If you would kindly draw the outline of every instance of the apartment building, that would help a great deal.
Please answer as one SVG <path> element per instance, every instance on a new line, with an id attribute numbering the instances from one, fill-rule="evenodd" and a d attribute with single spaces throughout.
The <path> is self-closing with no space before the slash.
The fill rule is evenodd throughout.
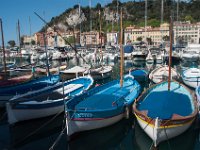
<path id="1" fill-rule="evenodd" d="M 174 29 L 174 40 L 175 44 L 199 44 L 200 42 L 200 22 L 196 23 L 192 23 L 188 21 L 186 22 L 174 22 L 173 31 Z"/>
<path id="2" fill-rule="evenodd" d="M 163 37 L 168 36 L 169 36 L 169 24 L 165 23 L 160 26 L 161 27 L 156 27 L 154 28 L 150 26 L 147 26 L 146 29 L 143 27 L 132 26 L 125 28 L 124 33 L 124 42 L 125 44 L 129 42 L 134 42 L 138 40 L 140 37 L 142 41 L 150 42 L 148 43 L 152 45 L 157 45 L 161 43 L 163 41 Z"/>

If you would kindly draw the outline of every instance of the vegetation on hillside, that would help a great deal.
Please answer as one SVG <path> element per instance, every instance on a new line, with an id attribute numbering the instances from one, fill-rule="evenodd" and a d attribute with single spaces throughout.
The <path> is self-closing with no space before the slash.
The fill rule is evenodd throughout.
<path id="1" fill-rule="evenodd" d="M 119 29 L 119 18 L 117 14 L 123 7 L 123 20 L 124 28 L 131 25 L 144 26 L 145 3 L 144 0 L 137 1 L 135 0 L 123 3 L 118 0 L 118 7 L 117 6 L 117 0 L 113 0 L 112 3 L 107 4 L 106 6 L 102 7 L 100 3 L 99 3 L 94 7 L 90 9 L 89 6 L 81 7 L 82 12 L 86 18 L 83 22 L 75 27 L 77 29 L 83 31 L 90 31 L 92 26 L 92 30 L 99 30 L 99 10 L 101 11 L 102 23 L 102 28 L 104 32 L 115 31 Z M 196 22 L 200 21 L 200 1 L 195 0 L 191 0 L 183 1 L 179 2 L 179 12 L 178 19 L 176 13 L 177 3 L 172 0 L 164 0 L 164 12 L 163 16 L 164 22 L 169 22 L 170 15 L 174 15 L 174 20 L 185 21 L 189 20 L 192 22 Z M 154 27 L 160 26 L 161 14 L 161 0 L 148 0 L 148 20 L 147 25 L 150 25 Z M 80 8 L 78 5 L 74 5 L 74 7 L 68 9 L 64 12 L 58 16 L 52 18 L 48 25 L 54 27 L 52 26 L 57 25 L 61 23 L 68 28 L 66 29 L 72 29 L 68 25 L 66 20 L 72 10 Z M 111 19 L 105 16 L 109 14 L 114 14 Z M 40 30 L 42 31 L 45 29 L 43 28 Z M 118 8 L 118 12 L 117 9 Z"/>

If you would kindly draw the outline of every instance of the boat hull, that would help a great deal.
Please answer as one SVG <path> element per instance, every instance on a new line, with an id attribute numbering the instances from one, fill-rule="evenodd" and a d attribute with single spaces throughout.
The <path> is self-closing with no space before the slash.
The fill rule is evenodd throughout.
<path id="1" fill-rule="evenodd" d="M 64 111 L 63 100 L 58 102 L 53 103 L 49 104 L 52 106 L 50 107 L 46 107 L 45 105 L 49 105 L 48 101 L 46 104 L 45 103 L 41 104 L 36 104 L 35 108 L 29 108 L 29 106 L 22 108 L 22 106 L 21 105 L 19 109 L 17 106 L 17 105 L 13 107 L 8 103 L 6 104 L 6 108 L 8 115 L 8 120 L 9 124 L 14 124 L 14 123 L 27 120 L 40 118 L 49 116 L 54 115 L 58 113 L 60 113 Z M 61 103 L 57 105 L 55 103 Z"/>
<path id="2" fill-rule="evenodd" d="M 107 118 L 102 118 L 100 119 L 96 118 L 88 119 L 88 120 L 84 118 L 84 119 L 75 120 L 67 118 L 66 123 L 67 128 L 67 132 L 68 136 L 70 136 L 75 133 L 78 132 L 90 130 L 101 128 L 112 125 L 113 124 L 121 120 L 124 116 L 124 114 L 120 114 L 118 115 L 113 117 Z"/>
<path id="3" fill-rule="evenodd" d="M 200 86 L 200 77 L 198 78 L 188 79 L 184 79 L 183 77 L 183 82 L 187 85 L 193 88 L 196 88 L 199 84 Z"/>
<path id="4" fill-rule="evenodd" d="M 175 125 L 173 126 L 169 126 L 157 127 L 143 120 L 139 117 L 137 115 L 137 120 L 140 126 L 153 141 L 154 142 L 154 146 L 157 147 L 159 143 L 162 143 L 160 142 L 168 140 L 179 135 L 186 131 L 191 125 L 193 122 L 193 120 L 188 123 Z"/>

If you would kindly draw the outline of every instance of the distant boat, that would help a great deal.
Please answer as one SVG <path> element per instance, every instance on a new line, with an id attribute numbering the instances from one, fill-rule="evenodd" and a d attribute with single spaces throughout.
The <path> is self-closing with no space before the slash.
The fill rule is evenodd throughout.
<path id="1" fill-rule="evenodd" d="M 133 68 L 135 69 L 130 69 L 129 72 L 130 75 L 134 76 L 135 79 L 140 82 L 141 81 L 146 81 L 148 77 L 148 73 L 145 69 Z"/>
<path id="2" fill-rule="evenodd" d="M 89 70 L 89 74 L 93 77 L 94 80 L 98 80 L 107 78 L 111 76 L 112 71 L 112 67 L 110 66 L 103 66 L 98 68 L 92 69 Z"/>
<path id="3" fill-rule="evenodd" d="M 2 88 L 6 88 L 7 87 L 8 88 L 16 85 L 25 83 L 31 80 L 33 76 L 33 74 L 24 74 L 26 75 L 22 75 L 15 77 L 13 77 L 5 79 L 4 78 L 1 80 L 0 81 L 0 90 Z"/>
<path id="4" fill-rule="evenodd" d="M 17 95 L 26 93 L 32 91 L 41 89 L 45 87 L 53 85 L 59 81 L 60 79 L 61 78 L 57 75 L 52 75 L 49 77 L 45 77 L 47 76 L 40 78 L 36 78 L 24 83 L 12 85 L 13 86 L 4 86 L 0 87 L 0 106 L 4 106 L 7 101 L 13 97 Z"/>
<path id="5" fill-rule="evenodd" d="M 139 84 L 131 75 L 124 76 L 124 82 L 122 87 L 120 87 L 120 81 L 116 80 L 112 81 L 100 86 L 98 86 L 89 91 L 71 99 L 71 100 L 66 103 L 66 121 L 67 131 L 68 137 L 77 132 L 89 130 L 96 129 L 108 126 L 113 124 L 121 120 L 124 116 L 128 117 L 129 113 L 129 108 L 133 102 L 138 96 L 141 88 Z"/>
<path id="6" fill-rule="evenodd" d="M 200 69 L 196 68 L 190 68 L 188 69 L 184 71 L 183 70 L 182 76 L 183 82 L 190 87 L 195 88 L 200 85 Z"/>
<path id="7" fill-rule="evenodd" d="M 146 62 L 150 64 L 153 64 L 154 63 L 154 59 L 151 53 L 152 52 L 149 52 L 146 58 Z"/>
<path id="8" fill-rule="evenodd" d="M 141 127 L 153 141 L 155 148 L 161 142 L 177 136 L 187 130 L 191 125 L 194 121 L 197 115 L 198 111 L 196 104 L 197 103 L 195 99 L 189 90 L 183 85 L 177 82 L 173 81 L 170 83 L 172 88 L 168 92 L 168 82 L 162 82 L 151 87 L 146 91 L 134 102 L 133 109 L 138 122 Z"/>
<path id="9" fill-rule="evenodd" d="M 85 77 L 82 77 L 70 80 L 66 82 L 62 83 L 58 83 L 53 86 L 48 87 L 35 91 L 16 96 L 9 100 L 9 103 L 6 104 L 6 108 L 8 116 L 8 120 L 9 124 L 12 124 L 21 121 L 45 117 L 59 113 L 60 113 L 64 111 L 64 100 L 69 98 L 68 97 L 68 96 L 72 97 L 73 96 L 78 95 L 87 90 L 91 87 L 93 83 L 93 79 L 89 76 Z M 63 93 L 63 89 L 64 91 L 64 96 Z"/>
<path id="10" fill-rule="evenodd" d="M 51 74 L 55 74 L 59 72 L 59 70 L 60 68 L 60 71 L 65 70 L 67 67 L 67 65 L 62 65 L 61 67 L 60 65 L 58 69 L 58 67 L 50 68 L 49 67 L 49 71 Z M 47 70 L 46 68 L 36 67 L 35 71 L 40 74 L 46 74 Z"/>
<path id="11" fill-rule="evenodd" d="M 167 80 L 169 75 L 169 67 L 167 66 L 161 66 L 159 67 L 154 69 L 149 75 L 149 79 L 153 81 L 155 83 L 157 83 Z M 178 74 L 176 70 L 172 68 L 171 71 L 171 75 L 173 79 L 178 79 L 179 74 Z"/>
<path id="12" fill-rule="evenodd" d="M 9 69 L 15 66 L 16 62 L 9 62 L 11 63 L 6 63 L 6 68 Z M 0 72 L 3 71 L 4 67 L 3 64 L 0 64 Z"/>
<path id="13" fill-rule="evenodd" d="M 64 81 L 75 78 L 89 74 L 88 73 L 89 67 L 88 67 L 75 66 L 73 67 L 72 68 L 61 71 L 60 70 L 62 80 Z"/>

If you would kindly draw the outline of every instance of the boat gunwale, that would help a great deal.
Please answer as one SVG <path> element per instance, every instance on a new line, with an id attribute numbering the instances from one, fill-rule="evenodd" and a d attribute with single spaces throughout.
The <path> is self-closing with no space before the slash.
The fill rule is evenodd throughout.
<path id="1" fill-rule="evenodd" d="M 169 119 L 162 119 L 158 118 L 161 120 L 161 125 L 165 125 L 166 126 L 172 124 L 179 124 L 180 122 L 185 123 L 183 122 L 188 122 L 193 119 L 195 118 L 198 113 L 197 100 L 195 97 L 195 96 L 188 87 L 187 87 L 183 84 L 174 80 L 170 81 L 173 82 L 174 82 L 179 84 L 185 88 L 191 95 L 192 96 L 192 100 L 194 107 L 194 112 L 193 110 L 192 114 L 186 116 L 182 116 L 177 114 L 172 114 L 172 117 Z M 152 122 L 155 123 L 156 118 L 154 119 L 148 116 L 147 117 L 148 110 L 143 110 L 141 111 L 137 109 L 138 102 L 143 101 L 144 99 L 147 95 L 152 89 L 153 88 L 167 81 L 164 81 L 157 84 L 153 85 L 146 90 L 144 90 L 142 94 L 137 98 L 133 105 L 133 109 L 134 113 L 138 116 L 140 116 L 141 119 L 146 121 L 150 123 Z"/>

